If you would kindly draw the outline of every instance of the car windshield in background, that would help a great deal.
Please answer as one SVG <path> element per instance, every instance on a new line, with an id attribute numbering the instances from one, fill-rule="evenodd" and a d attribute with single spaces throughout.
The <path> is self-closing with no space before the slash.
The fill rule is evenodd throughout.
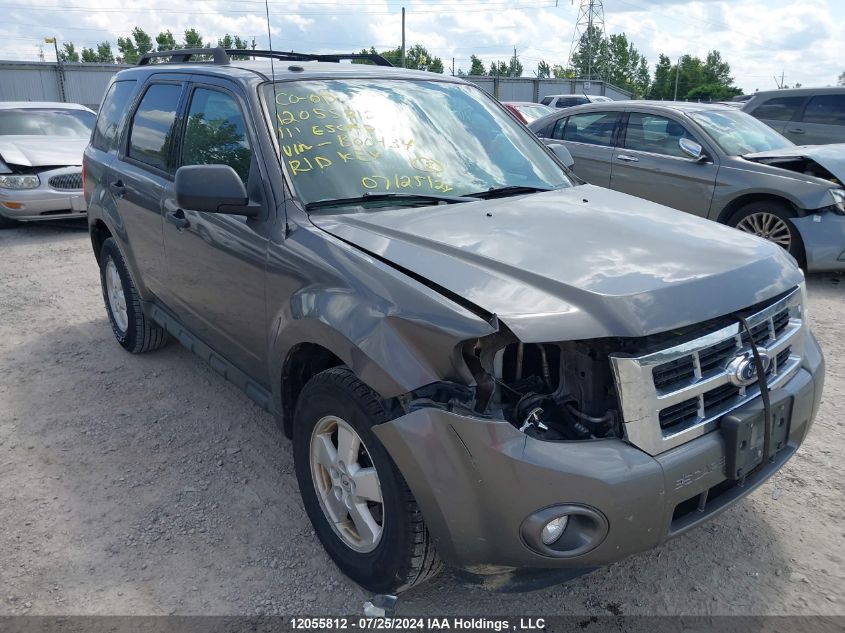
<path id="1" fill-rule="evenodd" d="M 59 109 L 28 109 L 20 109 L 0 110 L 0 136 L 15 135 L 55 136 L 62 137 L 88 138 L 94 125 L 96 117 L 93 113 L 83 110 Z"/>
<path id="2" fill-rule="evenodd" d="M 265 96 L 270 114 L 276 117 L 282 160 L 300 199 L 310 205 L 331 200 L 350 201 L 368 196 L 373 203 L 385 204 L 384 198 L 372 194 L 397 193 L 406 195 L 392 198 L 390 204 L 411 203 L 416 195 L 450 198 L 506 188 L 514 194 L 524 188 L 542 190 L 572 185 L 561 168 L 524 127 L 513 121 L 491 98 L 475 87 L 439 81 L 369 80 L 305 80 L 266 85 Z"/>
<path id="3" fill-rule="evenodd" d="M 702 110 L 688 113 L 690 117 L 698 123 L 722 149 L 726 154 L 735 156 L 782 148 L 793 147 L 793 143 L 762 122 L 743 112 L 735 110 Z"/>

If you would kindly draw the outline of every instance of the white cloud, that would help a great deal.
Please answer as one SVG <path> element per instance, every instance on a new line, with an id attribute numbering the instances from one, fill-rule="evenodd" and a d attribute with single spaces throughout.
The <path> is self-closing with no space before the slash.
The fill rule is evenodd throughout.
<path id="1" fill-rule="evenodd" d="M 607 0 L 605 12 L 608 33 L 625 32 L 653 65 L 661 52 L 674 59 L 685 53 L 701 56 L 716 48 L 730 64 L 738 85 L 747 91 L 775 87 L 773 76 L 783 72 L 789 84 L 820 85 L 832 84 L 845 68 L 840 38 L 833 26 L 845 21 L 845 3 L 829 0 L 804 5 L 786 0 L 696 0 Z M 214 0 L 184 6 L 161 0 L 148 0 L 142 6 L 122 0 L 4 0 L 21 8 L 6 9 L 0 28 L 0 59 L 37 59 L 39 43 L 44 47 L 47 60 L 53 57 L 50 45 L 43 45 L 43 37 L 57 35 L 61 41 L 74 41 L 79 49 L 108 39 L 116 52 L 116 37 L 128 35 L 132 27 L 138 24 L 152 36 L 167 28 L 179 39 L 186 28 L 196 27 L 208 42 L 230 33 L 267 47 L 267 31 L 262 0 L 246 0 L 236 3 Z M 556 9 L 550 0 L 409 0 L 406 4 L 406 44 L 422 43 L 449 67 L 454 56 L 457 68 L 468 68 L 470 54 L 475 53 L 486 62 L 508 59 L 515 46 L 529 76 L 541 58 L 551 63 L 566 63 L 578 7 L 564 1 Z M 322 52 L 397 47 L 401 40 L 399 5 L 395 0 L 302 1 L 270 0 L 273 43 L 277 49 Z"/>

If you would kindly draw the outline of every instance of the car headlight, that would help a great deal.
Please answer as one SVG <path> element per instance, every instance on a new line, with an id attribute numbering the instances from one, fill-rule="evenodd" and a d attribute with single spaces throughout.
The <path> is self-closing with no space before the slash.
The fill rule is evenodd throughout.
<path id="1" fill-rule="evenodd" d="M 0 175 L 0 188 L 13 189 L 30 189 L 37 188 L 40 184 L 40 178 L 36 175 Z"/>
<path id="2" fill-rule="evenodd" d="M 841 214 L 845 215 L 845 189 L 841 188 L 833 188 L 829 190 L 833 198 L 834 202 L 834 208 Z"/>

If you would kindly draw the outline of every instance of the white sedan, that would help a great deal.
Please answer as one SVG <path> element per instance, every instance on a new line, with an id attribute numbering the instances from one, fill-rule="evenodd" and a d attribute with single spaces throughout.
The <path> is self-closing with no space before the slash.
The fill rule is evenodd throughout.
<path id="1" fill-rule="evenodd" d="M 96 116 L 92 110 L 78 104 L 43 102 L 0 102 L 0 228 L 12 226 L 18 221 L 27 221 L 81 217 L 86 213 L 81 170 L 83 152 L 89 140 Z"/>

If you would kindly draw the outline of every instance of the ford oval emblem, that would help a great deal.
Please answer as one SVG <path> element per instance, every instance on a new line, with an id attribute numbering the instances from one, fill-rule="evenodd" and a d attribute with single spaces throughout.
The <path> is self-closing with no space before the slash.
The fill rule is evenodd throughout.
<path id="1" fill-rule="evenodd" d="M 741 354 L 734 358 L 728 365 L 726 369 L 730 382 L 734 385 L 740 387 L 748 386 L 754 383 L 758 380 L 757 371 L 757 365 L 755 361 L 753 353 L 749 351 Z M 759 350 L 759 355 L 764 371 L 767 372 L 771 364 L 771 358 L 765 351 Z"/>

